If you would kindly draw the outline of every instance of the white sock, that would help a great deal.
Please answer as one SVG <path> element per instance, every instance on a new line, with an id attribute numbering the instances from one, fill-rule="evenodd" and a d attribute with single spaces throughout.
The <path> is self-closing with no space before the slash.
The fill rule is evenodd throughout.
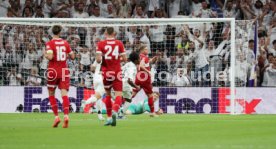
<path id="1" fill-rule="evenodd" d="M 92 96 L 87 100 L 86 99 L 86 104 L 89 104 L 94 103 L 98 100 L 97 99 L 94 95 Z"/>
<path id="2" fill-rule="evenodd" d="M 130 103 L 126 101 L 123 106 L 123 112 L 125 113 L 129 107 L 130 105 Z"/>
<path id="3" fill-rule="evenodd" d="M 107 117 L 107 119 L 108 121 L 112 119 L 112 117 Z"/>
<path id="4" fill-rule="evenodd" d="M 97 100 L 96 105 L 96 107 L 98 111 L 102 111 L 102 101 L 101 100 Z"/>

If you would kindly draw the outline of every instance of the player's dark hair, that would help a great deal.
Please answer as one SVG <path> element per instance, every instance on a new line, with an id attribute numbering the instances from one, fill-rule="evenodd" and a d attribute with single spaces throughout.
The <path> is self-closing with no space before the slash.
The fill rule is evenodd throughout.
<path id="1" fill-rule="evenodd" d="M 276 40 L 273 40 L 273 45 L 276 44 Z"/>
<path id="2" fill-rule="evenodd" d="M 63 28 L 59 25 L 54 25 L 52 28 L 52 33 L 55 35 L 61 34 L 60 33 L 62 29 Z"/>
<path id="3" fill-rule="evenodd" d="M 248 43 L 254 43 L 254 40 L 252 39 L 248 41 L 250 42 Z"/>
<path id="4" fill-rule="evenodd" d="M 129 61 L 133 62 L 134 64 L 135 62 L 136 61 L 140 59 L 138 58 L 140 58 L 138 53 L 136 52 L 131 52 L 129 56 Z"/>
<path id="5" fill-rule="evenodd" d="M 106 32 L 108 35 L 112 35 L 114 32 L 114 28 L 112 27 L 108 27 L 106 28 Z"/>

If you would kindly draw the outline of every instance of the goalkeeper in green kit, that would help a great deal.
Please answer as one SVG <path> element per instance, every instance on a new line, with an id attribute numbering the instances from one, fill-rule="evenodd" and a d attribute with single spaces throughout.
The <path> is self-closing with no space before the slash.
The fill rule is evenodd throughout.
<path id="1" fill-rule="evenodd" d="M 150 108 L 148 104 L 148 99 L 144 99 L 146 100 L 136 103 L 131 103 L 125 113 L 125 114 L 129 115 L 134 114 L 142 114 L 146 112 L 150 112 Z M 159 98 L 160 94 L 157 92 L 153 92 L 153 97 L 155 103 Z M 163 110 L 162 109 L 158 109 L 160 110 L 156 111 L 156 114 L 159 115 L 163 114 Z"/>

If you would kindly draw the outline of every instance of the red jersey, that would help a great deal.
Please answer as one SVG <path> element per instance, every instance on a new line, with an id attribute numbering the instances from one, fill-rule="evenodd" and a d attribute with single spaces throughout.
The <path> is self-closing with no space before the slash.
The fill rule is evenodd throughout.
<path id="1" fill-rule="evenodd" d="M 121 41 L 113 39 L 109 39 L 101 41 L 100 41 L 97 46 L 97 53 L 102 53 L 103 58 L 102 61 L 102 71 L 113 71 L 117 72 L 121 71 L 121 67 L 120 63 L 121 61 L 119 56 L 126 52 L 125 51 L 123 43 Z"/>
<path id="2" fill-rule="evenodd" d="M 62 69 L 68 69 L 65 71 L 65 75 L 68 75 L 69 73 L 67 63 L 67 55 L 72 52 L 72 51 L 68 42 L 67 41 L 60 38 L 56 39 L 53 39 L 50 41 L 46 43 L 46 52 L 48 51 L 52 51 L 53 53 L 53 59 L 49 61 L 48 65 L 48 69 L 54 69 L 57 73 L 57 77 L 61 78 L 63 71 L 62 73 Z"/>
<path id="3" fill-rule="evenodd" d="M 149 72 L 151 69 L 150 67 L 149 60 L 148 56 L 144 54 L 140 54 L 140 61 L 144 61 L 145 67 Z"/>

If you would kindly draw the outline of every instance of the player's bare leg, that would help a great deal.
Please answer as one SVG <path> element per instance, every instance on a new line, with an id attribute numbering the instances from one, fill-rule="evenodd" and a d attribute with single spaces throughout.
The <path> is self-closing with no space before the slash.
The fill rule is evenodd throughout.
<path id="1" fill-rule="evenodd" d="M 64 119 L 63 128 L 68 128 L 69 124 L 69 115 L 68 117 L 69 113 L 69 108 L 70 102 L 68 97 L 67 94 L 68 91 L 65 89 L 61 89 L 61 93 L 63 101 L 63 107 L 64 115 Z"/>
<path id="2" fill-rule="evenodd" d="M 151 94 L 147 94 L 148 98 L 148 104 L 150 108 L 150 117 L 157 117 L 159 116 L 155 113 L 154 108 L 154 102 L 153 95 Z"/>
<path id="3" fill-rule="evenodd" d="M 97 92 L 95 92 L 95 94 L 91 96 L 88 100 L 82 100 L 81 103 L 81 112 L 82 112 L 84 108 L 87 104 L 91 104 L 96 102 L 102 98 L 101 94 Z"/>
<path id="4" fill-rule="evenodd" d="M 58 107 L 57 102 L 55 98 L 55 90 L 52 90 L 48 89 L 49 96 L 49 100 L 54 114 L 55 115 L 55 119 L 53 124 L 52 126 L 53 128 L 57 128 L 60 122 L 60 119 L 58 115 Z"/>

